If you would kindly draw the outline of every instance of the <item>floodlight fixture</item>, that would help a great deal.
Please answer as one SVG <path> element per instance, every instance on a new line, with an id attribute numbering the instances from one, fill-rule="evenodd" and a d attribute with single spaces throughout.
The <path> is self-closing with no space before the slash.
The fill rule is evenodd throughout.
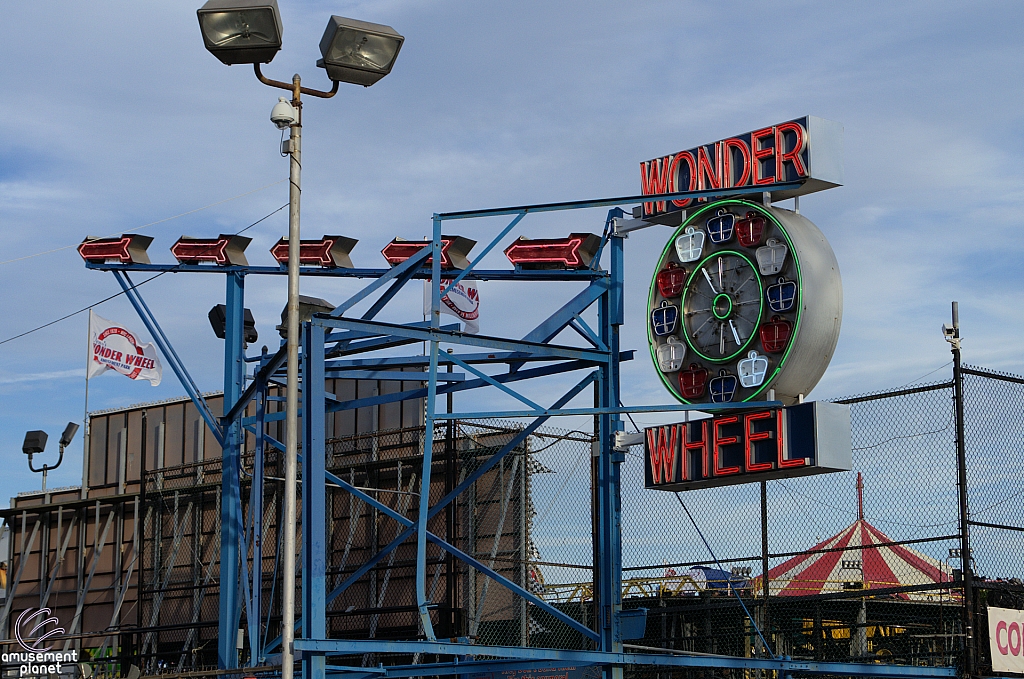
<path id="1" fill-rule="evenodd" d="M 282 25 L 276 0 L 209 0 L 197 12 L 200 27 L 207 50 L 226 65 L 269 63 L 282 47 Z"/>
<path id="2" fill-rule="evenodd" d="M 70 444 L 79 428 L 78 424 L 74 422 L 69 422 L 61 436 L 59 444 L 62 448 Z"/>
<path id="3" fill-rule="evenodd" d="M 226 305 L 222 304 L 218 304 L 211 308 L 208 314 L 208 318 L 212 328 L 219 339 L 225 339 L 226 335 Z M 243 313 L 243 340 L 246 345 L 255 343 L 258 339 L 258 333 L 255 326 L 255 321 L 252 313 L 249 308 L 244 308 Z"/>
<path id="4" fill-rule="evenodd" d="M 389 74 L 405 39 L 390 26 L 336 16 L 332 15 L 319 45 L 323 58 L 317 61 L 318 66 L 326 69 L 328 77 L 333 81 L 370 86 Z"/>
<path id="5" fill-rule="evenodd" d="M 321 298 L 303 295 L 299 295 L 298 299 L 299 315 L 299 324 L 310 320 L 314 314 L 321 313 L 329 313 L 335 309 L 335 305 Z M 288 308 L 287 304 L 282 311 L 281 318 L 281 325 L 275 326 L 281 337 L 287 340 L 288 336 Z"/>
<path id="6" fill-rule="evenodd" d="M 38 430 L 26 432 L 23 444 L 23 452 L 30 456 L 30 465 L 32 455 L 38 453 L 42 453 L 45 449 L 48 437 L 45 431 Z"/>

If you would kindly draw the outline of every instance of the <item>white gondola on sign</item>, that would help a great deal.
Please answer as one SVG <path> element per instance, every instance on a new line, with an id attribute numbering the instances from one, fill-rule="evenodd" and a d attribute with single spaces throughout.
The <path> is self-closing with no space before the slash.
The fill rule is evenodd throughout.
<path id="1" fill-rule="evenodd" d="M 738 364 L 738 372 L 741 385 L 746 388 L 751 388 L 759 386 L 763 383 L 768 367 L 768 361 L 765 357 L 758 354 L 757 351 L 750 351 L 747 358 L 740 360 Z"/>
<path id="2" fill-rule="evenodd" d="M 676 238 L 675 243 L 676 252 L 680 262 L 690 262 L 695 261 L 701 257 L 703 250 L 705 235 L 703 231 L 696 231 L 693 226 L 688 226 L 683 234 Z"/>
<path id="3" fill-rule="evenodd" d="M 762 275 L 770 275 L 778 273 L 783 267 L 788 250 L 787 246 L 783 243 L 774 238 L 769 238 L 764 246 L 757 249 L 755 253 L 759 270 Z"/>
<path id="4" fill-rule="evenodd" d="M 685 357 L 686 349 L 685 343 L 679 340 L 674 336 L 671 335 L 666 338 L 666 343 L 658 346 L 656 351 L 659 368 L 666 373 L 675 372 L 681 369 Z"/>

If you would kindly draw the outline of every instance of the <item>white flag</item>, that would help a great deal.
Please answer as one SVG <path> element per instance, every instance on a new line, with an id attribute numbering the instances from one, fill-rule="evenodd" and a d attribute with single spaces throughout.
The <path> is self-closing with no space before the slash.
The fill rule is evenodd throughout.
<path id="1" fill-rule="evenodd" d="M 106 320 L 90 312 L 90 355 L 87 377 L 92 378 L 108 370 L 113 370 L 134 380 L 148 380 L 153 387 L 159 385 L 162 377 L 162 366 L 158 357 L 155 346 L 151 343 L 141 344 L 132 332 L 120 325 Z"/>
<path id="2" fill-rule="evenodd" d="M 464 332 L 474 334 L 479 333 L 479 313 L 480 299 L 476 281 L 469 281 L 463 280 L 446 294 L 441 300 L 441 313 L 456 317 L 464 323 Z M 431 314 L 432 299 L 430 281 L 426 280 L 424 284 L 424 315 Z M 454 279 L 441 279 L 441 292 L 445 289 Z"/>

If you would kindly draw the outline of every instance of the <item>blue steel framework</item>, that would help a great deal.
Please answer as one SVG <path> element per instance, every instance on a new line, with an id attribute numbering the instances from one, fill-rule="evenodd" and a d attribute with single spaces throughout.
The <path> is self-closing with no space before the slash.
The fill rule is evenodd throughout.
<path id="1" fill-rule="evenodd" d="M 707 198 L 749 193 L 749 189 L 677 193 L 434 214 L 431 245 L 391 269 L 301 269 L 301 275 L 364 278 L 372 281 L 328 314 L 318 314 L 303 324 L 300 352 L 302 389 L 302 617 L 294 648 L 306 679 L 321 679 L 331 672 L 353 677 L 448 675 L 483 671 L 593 665 L 604 666 L 609 677 L 628 665 L 688 668 L 712 667 L 779 671 L 784 673 L 911 677 L 951 677 L 957 670 L 946 668 L 793 661 L 784 657 L 741 658 L 734 656 L 624 653 L 620 630 L 621 572 L 619 468 L 624 454 L 613 449 L 614 432 L 623 430 L 622 413 L 728 408 L 730 404 L 621 407 L 619 395 L 619 364 L 634 353 L 619 351 L 619 329 L 623 322 L 624 232 L 616 232 L 616 221 L 626 216 L 619 206 L 666 199 Z M 263 453 L 267 443 L 284 451 L 283 444 L 266 435 L 264 423 L 284 418 L 284 412 L 266 413 L 267 387 L 279 383 L 285 364 L 285 345 L 275 353 L 246 358 L 243 343 L 244 280 L 247 275 L 285 275 L 285 267 L 89 263 L 88 267 L 112 272 L 223 450 L 218 661 L 222 669 L 239 666 L 234 642 L 243 604 L 260 621 L 260 573 L 243 557 L 252 545 L 254 565 L 261 563 Z M 565 415 L 595 415 L 598 441 L 594 528 L 596 629 L 589 628 L 427 530 L 428 521 L 551 417 Z M 465 334 L 440 323 L 442 225 L 446 221 L 506 215 L 514 217 L 475 258 L 479 261 L 511 233 L 528 213 L 609 207 L 599 251 L 589 269 L 577 270 L 478 270 L 472 265 L 460 272 L 446 272 L 449 287 L 462 280 L 579 281 L 589 285 L 520 339 Z M 426 588 L 426 542 L 433 543 L 593 641 L 592 651 L 475 645 L 466 639 L 438 640 L 432 626 Z M 325 470 L 325 413 L 426 397 L 421 486 L 417 519 L 413 521 Z M 233 404 L 220 419 L 213 414 L 128 272 L 194 272 L 226 274 L 224 404 Z M 346 640 L 326 638 L 326 608 L 329 603 L 406 540 L 416 536 L 416 598 L 424 640 Z M 330 481 L 405 527 L 403 532 L 329 593 L 326 588 L 326 483 Z M 428 503 L 435 422 L 441 419 L 533 418 L 516 437 L 433 506 Z M 409 380 L 408 367 L 426 368 L 424 388 L 340 402 L 325 392 L 325 378 Z M 374 321 L 375 316 L 410 280 L 427 279 L 433 283 L 430 321 L 396 324 Z M 436 414 L 437 395 L 492 386 L 522 402 L 527 410 Z M 452 655 L 452 663 L 367 668 L 326 665 L 326 656 L 368 653 Z M 587 371 L 579 382 L 548 407 L 537 404 L 507 385 L 574 371 Z M 248 523 L 242 515 L 239 478 L 243 426 L 255 434 L 255 458 Z M 280 638 L 264 644 L 257 624 L 248 626 L 252 665 L 280 646 Z M 348 358 L 359 355 L 423 342 L 430 346 L 426 355 Z M 577 332 L 589 346 L 581 347 L 551 343 L 566 328 Z M 595 392 L 595 407 L 564 407 L 592 384 Z M 360 318 L 345 317 L 346 312 L 378 291 L 384 291 Z M 582 319 L 582 313 L 596 304 L 598 319 L 596 332 Z M 470 349 L 459 354 L 438 351 L 441 342 Z M 503 364 L 507 371 L 488 374 L 476 366 Z M 611 251 L 607 270 L 599 268 L 604 249 Z M 463 374 L 438 371 L 441 366 L 462 368 Z M 242 417 L 251 401 L 255 402 L 255 416 Z M 251 376 L 246 375 L 245 362 L 257 364 Z M 744 408 L 779 404 L 746 402 Z M 478 654 L 503 660 L 473 660 Z"/>

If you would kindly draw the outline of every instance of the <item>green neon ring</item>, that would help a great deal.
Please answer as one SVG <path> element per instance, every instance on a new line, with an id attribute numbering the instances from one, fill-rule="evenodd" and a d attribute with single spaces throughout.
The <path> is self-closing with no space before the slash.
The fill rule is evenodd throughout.
<path id="1" fill-rule="evenodd" d="M 729 205 L 734 205 L 753 209 L 762 213 L 775 225 L 785 240 L 797 272 L 798 300 L 802 297 L 803 285 L 800 261 L 787 231 L 771 212 L 758 203 L 737 199 L 727 199 L 711 203 L 693 213 L 673 232 L 657 261 L 648 296 L 648 307 L 650 311 L 657 289 L 656 280 L 657 274 L 674 244 L 676 238 L 683 234 L 687 226 L 691 226 L 703 215 L 710 210 Z M 802 304 L 798 303 L 792 336 L 774 371 L 765 377 L 760 388 L 740 402 L 755 400 L 775 379 L 786 363 L 798 335 L 802 318 Z M 666 376 L 659 368 L 655 371 L 667 390 L 680 402 L 689 404 L 698 403 L 684 398 L 679 394 L 677 386 L 673 386 Z M 648 322 L 647 331 L 652 362 L 657 366 L 656 345 L 651 328 Z"/>

